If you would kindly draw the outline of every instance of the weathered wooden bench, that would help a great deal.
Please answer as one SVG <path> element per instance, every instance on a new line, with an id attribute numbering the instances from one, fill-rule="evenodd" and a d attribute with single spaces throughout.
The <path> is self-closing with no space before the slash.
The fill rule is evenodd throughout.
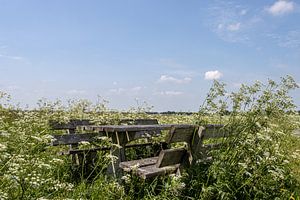
<path id="1" fill-rule="evenodd" d="M 169 149 L 165 149 L 161 150 L 158 156 L 144 159 L 128 161 L 121 162 L 119 165 L 120 168 L 127 172 L 131 172 L 132 171 L 144 179 L 154 177 L 160 175 L 168 174 L 172 173 L 179 172 L 180 167 L 183 167 L 184 165 L 188 165 L 188 160 L 191 149 L 191 144 L 195 131 L 197 131 L 197 127 L 193 126 L 182 127 L 178 126 L 179 127 L 173 126 L 169 132 L 166 139 L 166 143 Z M 178 142 L 185 142 L 187 148 L 171 148 L 171 144 Z"/>
<path id="2" fill-rule="evenodd" d="M 210 154 L 212 150 L 218 149 L 222 145 L 221 141 L 216 142 L 215 139 L 221 139 L 230 135 L 222 130 L 223 125 L 208 125 L 205 127 L 197 127 L 193 126 L 187 127 L 178 127 L 174 126 L 167 135 L 166 140 L 166 144 L 168 145 L 168 149 L 163 149 L 157 157 L 152 157 L 144 159 L 125 161 L 119 164 L 120 168 L 127 172 L 130 172 L 136 174 L 142 178 L 145 179 L 163 175 L 175 173 L 177 174 L 181 174 L 182 169 L 187 167 L 196 162 L 210 162 L 213 160 Z M 171 148 L 171 144 L 180 142 L 185 144 L 185 148 L 180 147 L 175 148 Z M 215 143 L 205 143 L 206 139 L 207 140 Z"/>
<path id="3" fill-rule="evenodd" d="M 69 145 L 69 150 L 60 152 L 61 155 L 70 155 L 72 162 L 72 166 L 83 166 L 86 168 L 87 165 L 91 166 L 96 163 L 97 157 L 97 151 L 111 151 L 112 147 L 110 146 L 97 146 L 95 143 L 99 137 L 107 136 L 112 137 L 114 141 L 116 139 L 113 135 L 109 135 L 102 131 L 86 133 L 82 133 L 77 130 L 82 130 L 82 128 L 94 125 L 91 121 L 87 120 L 71 120 L 67 123 L 60 123 L 56 121 L 50 121 L 49 123 L 50 127 L 54 130 L 66 130 L 67 134 L 59 135 L 53 135 L 53 140 L 51 144 L 52 146 L 65 145 Z M 147 125 L 154 124 L 158 124 L 158 119 L 124 119 L 120 120 L 119 124 L 139 125 L 143 124 Z M 130 144 L 125 147 L 127 148 L 134 148 L 153 145 L 149 141 L 148 143 L 138 144 Z M 79 145 L 83 142 L 88 142 L 95 145 L 94 147 L 85 149 L 78 149 Z M 136 134 L 142 135 L 149 134 L 149 131 L 142 131 Z M 154 132 L 157 134 L 161 134 L 159 130 Z"/>
<path id="4" fill-rule="evenodd" d="M 173 173 L 179 173 L 181 169 L 196 162 L 210 162 L 212 159 L 210 152 L 219 148 L 222 143 L 219 140 L 217 143 L 213 140 L 226 137 L 229 135 L 222 130 L 223 125 L 208 125 L 204 127 L 200 127 L 195 125 L 169 124 L 159 125 L 157 120 L 137 119 L 139 120 L 121 120 L 119 124 L 132 124 L 130 125 L 93 125 L 87 120 L 73 120 L 66 124 L 58 124 L 52 123 L 52 128 L 57 129 L 67 129 L 69 134 L 59 135 L 54 135 L 53 146 L 62 145 L 70 145 L 70 150 L 61 154 L 67 154 L 72 156 L 72 161 L 74 165 L 90 165 L 94 163 L 97 158 L 97 152 L 101 150 L 109 151 L 111 155 L 117 157 L 111 163 L 108 168 L 108 173 L 117 176 L 122 175 L 122 171 L 131 172 L 135 173 L 144 179 L 161 175 Z M 143 138 L 151 138 L 162 134 L 161 130 L 169 130 L 165 140 L 159 142 L 160 148 L 158 154 L 143 159 L 127 160 L 125 150 L 129 148 L 138 148 L 146 146 L 154 146 L 153 142 L 135 142 Z M 78 149 L 78 144 L 83 141 L 92 143 L 98 138 L 103 136 L 111 138 L 112 146 L 101 146 L 85 149 Z M 75 133 L 78 126 L 89 132 L 81 133 Z M 182 143 L 185 145 L 179 147 L 177 143 Z M 145 125 L 136 125 L 138 124 L 147 124 Z M 207 143 L 206 141 L 212 142 Z"/>

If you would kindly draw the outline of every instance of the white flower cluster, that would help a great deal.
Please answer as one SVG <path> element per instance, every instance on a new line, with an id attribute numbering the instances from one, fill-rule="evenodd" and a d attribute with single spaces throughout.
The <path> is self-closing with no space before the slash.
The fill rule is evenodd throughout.
<path id="1" fill-rule="evenodd" d="M 8 196 L 8 194 L 4 192 L 3 193 L 0 189 L 0 199 L 3 200 L 9 199 Z"/>
<path id="2" fill-rule="evenodd" d="M 7 146 L 1 143 L 0 144 L 0 152 L 3 151 L 5 151 L 7 148 Z"/>

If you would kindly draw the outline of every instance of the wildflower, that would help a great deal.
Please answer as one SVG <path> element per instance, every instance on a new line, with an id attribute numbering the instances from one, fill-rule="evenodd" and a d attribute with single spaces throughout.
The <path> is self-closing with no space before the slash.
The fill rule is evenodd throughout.
<path id="1" fill-rule="evenodd" d="M 80 142 L 79 143 L 79 144 L 84 145 L 89 145 L 90 143 L 86 141 L 82 141 Z"/>
<path id="2" fill-rule="evenodd" d="M 39 142 L 43 142 L 43 139 L 39 137 L 34 136 L 30 136 L 31 138 L 37 140 Z"/>
<path id="3" fill-rule="evenodd" d="M 7 148 L 7 146 L 3 144 L 0 143 L 0 151 L 5 151 Z"/>

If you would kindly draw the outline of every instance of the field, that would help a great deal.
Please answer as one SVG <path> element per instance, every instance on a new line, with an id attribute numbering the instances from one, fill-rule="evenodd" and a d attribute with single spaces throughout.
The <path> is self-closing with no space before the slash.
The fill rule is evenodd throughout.
<path id="1" fill-rule="evenodd" d="M 232 111 L 228 112 L 224 99 L 223 86 L 216 82 L 204 104 L 197 113 L 190 115 L 163 115 L 159 114 L 150 115 L 145 112 L 148 108 L 136 108 L 125 113 L 112 111 L 108 109 L 105 101 L 95 104 L 85 101 L 72 101 L 65 107 L 59 102 L 39 101 L 37 110 L 24 110 L 10 103 L 9 95 L 1 92 L 0 117 L 0 199 L 300 199 L 300 139 L 292 134 L 293 130 L 300 128 L 300 116 L 292 111 L 294 107 L 287 95 L 288 90 L 293 89 L 290 78 L 285 78 L 279 85 L 271 82 L 267 87 L 255 85 L 242 88 L 240 92 L 232 93 Z M 49 146 L 53 132 L 48 125 L 48 120 L 57 120 L 65 122 L 71 119 L 91 119 L 99 124 L 117 124 L 119 120 L 125 118 L 156 118 L 161 124 L 168 123 L 186 123 L 202 125 L 212 123 L 225 124 L 225 128 L 239 135 L 225 141 L 228 145 L 215 153 L 216 160 L 210 165 L 199 164 L 186 171 L 182 177 L 170 176 L 155 179 L 150 182 L 140 180 L 133 176 L 124 176 L 122 182 L 107 176 L 103 172 L 111 158 L 105 154 L 97 170 L 97 175 L 91 180 L 81 176 L 74 177 L 70 164 L 70 158 L 56 154 L 63 149 Z"/>

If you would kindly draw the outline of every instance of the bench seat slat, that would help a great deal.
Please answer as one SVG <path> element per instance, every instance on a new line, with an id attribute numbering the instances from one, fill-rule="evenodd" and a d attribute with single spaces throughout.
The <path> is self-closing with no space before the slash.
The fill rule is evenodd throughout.
<path id="1" fill-rule="evenodd" d="M 137 175 L 144 179 L 145 179 L 162 175 L 171 174 L 176 172 L 180 166 L 180 164 L 174 164 L 176 165 L 172 165 L 159 168 L 154 165 L 150 165 L 143 167 L 138 168 L 137 173 Z"/>
<path id="2" fill-rule="evenodd" d="M 138 168 L 147 166 L 151 165 L 155 165 L 155 164 L 157 161 L 158 157 L 149 157 L 151 158 L 147 158 L 138 160 L 134 160 L 122 162 L 119 165 L 119 167 L 123 169 L 123 170 L 128 172 L 132 171 L 135 167 L 139 167 Z"/>

